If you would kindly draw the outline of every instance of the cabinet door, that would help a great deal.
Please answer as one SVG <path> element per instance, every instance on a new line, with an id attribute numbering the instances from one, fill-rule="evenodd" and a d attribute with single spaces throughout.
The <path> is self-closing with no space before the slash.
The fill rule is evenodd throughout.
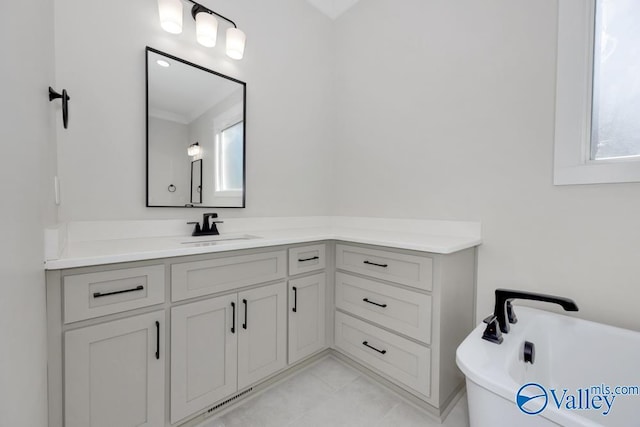
<path id="1" fill-rule="evenodd" d="M 237 335 L 238 331 L 236 294 L 191 303 L 171 309 L 171 422 L 174 423 L 234 393 L 237 389 Z"/>
<path id="2" fill-rule="evenodd" d="M 65 334 L 65 427 L 155 427 L 164 425 L 164 396 L 165 374 L 164 341 L 164 311 L 160 311 L 70 331 Z"/>
<path id="3" fill-rule="evenodd" d="M 289 363 L 295 362 L 320 350 L 325 347 L 325 290 L 326 284 L 325 273 L 289 281 L 289 307 L 288 314 L 289 336 Z"/>
<path id="4" fill-rule="evenodd" d="M 241 389 L 255 383 L 273 373 L 283 369 L 286 365 L 286 284 L 283 282 L 238 293 L 239 316 L 238 357 L 238 388 Z"/>

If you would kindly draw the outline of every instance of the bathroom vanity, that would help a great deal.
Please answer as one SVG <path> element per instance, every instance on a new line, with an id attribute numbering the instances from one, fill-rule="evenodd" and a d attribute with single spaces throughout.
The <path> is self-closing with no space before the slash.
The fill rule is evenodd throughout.
<path id="1" fill-rule="evenodd" d="M 262 232 L 261 237 L 219 244 L 178 245 L 171 250 L 165 239 L 160 251 L 135 251 L 133 239 L 85 243 L 84 247 L 47 263 L 47 301 L 49 332 L 49 402 L 51 427 L 193 425 L 270 385 L 329 352 L 365 372 L 437 416 L 443 416 L 462 390 L 464 378 L 455 365 L 455 349 L 473 327 L 477 237 L 413 235 L 403 247 L 393 236 L 403 236 L 403 232 L 373 233 L 369 230 L 329 227 Z M 415 250 L 420 243 L 432 251 Z"/>

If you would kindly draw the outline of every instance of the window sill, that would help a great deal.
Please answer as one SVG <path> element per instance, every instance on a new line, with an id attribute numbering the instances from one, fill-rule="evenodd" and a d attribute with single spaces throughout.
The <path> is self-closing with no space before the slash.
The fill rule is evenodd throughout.
<path id="1" fill-rule="evenodd" d="M 560 166 L 556 165 L 554 172 L 554 185 L 572 185 L 587 184 L 610 183 L 640 182 L 640 162 L 636 161 L 623 162 L 581 164 L 572 166 Z"/>

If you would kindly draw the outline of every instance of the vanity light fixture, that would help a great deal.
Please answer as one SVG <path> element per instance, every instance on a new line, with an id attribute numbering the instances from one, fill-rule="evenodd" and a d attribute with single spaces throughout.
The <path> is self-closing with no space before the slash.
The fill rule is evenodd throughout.
<path id="1" fill-rule="evenodd" d="M 226 34 L 226 54 L 233 59 L 239 60 L 243 58 L 246 41 L 246 35 L 237 26 L 233 21 L 192 0 L 185 0 L 192 4 L 191 14 L 195 21 L 196 31 L 196 38 L 199 43 L 206 47 L 214 47 L 217 41 L 218 23 L 217 17 L 229 22 L 233 27 L 227 29 Z M 162 28 L 166 31 L 173 34 L 178 34 L 182 32 L 182 0 L 158 0 L 159 14 Z"/>
<path id="2" fill-rule="evenodd" d="M 166 31 L 173 34 L 180 34 L 182 31 L 183 11 L 182 0 L 158 0 L 158 4 L 161 27 Z"/>
<path id="3" fill-rule="evenodd" d="M 160 59 L 159 58 L 156 62 L 159 66 L 164 67 L 166 68 L 170 66 L 170 63 L 168 61 Z"/>
<path id="4" fill-rule="evenodd" d="M 229 28 L 226 33 L 226 51 L 227 55 L 233 59 L 239 60 L 243 58 L 244 51 L 246 39 L 246 35 L 240 30 L 236 28 Z"/>
<path id="5" fill-rule="evenodd" d="M 217 39 L 218 22 L 214 15 L 204 12 L 195 12 L 194 16 L 196 28 L 196 40 L 202 45 L 206 47 L 215 47 Z M 195 5 L 194 9 L 198 7 Z"/>
<path id="6" fill-rule="evenodd" d="M 187 150 L 188 156 L 193 157 L 200 156 L 202 153 L 202 147 L 198 145 L 200 144 L 197 142 L 195 143 L 190 145 Z"/>

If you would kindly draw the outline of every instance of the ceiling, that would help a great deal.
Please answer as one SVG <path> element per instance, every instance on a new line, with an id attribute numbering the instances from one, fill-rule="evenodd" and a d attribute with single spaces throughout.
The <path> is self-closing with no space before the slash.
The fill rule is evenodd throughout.
<path id="1" fill-rule="evenodd" d="M 345 12 L 360 0 L 307 0 L 307 2 L 311 4 L 332 19 L 335 19 Z"/>
<path id="2" fill-rule="evenodd" d="M 195 67 L 150 51 L 148 51 L 148 84 L 149 92 L 148 99 L 149 115 L 185 124 L 189 124 L 205 112 L 242 88 L 240 84 Z M 157 63 L 158 58 L 166 61 L 171 65 L 168 67 L 160 67 Z"/>

